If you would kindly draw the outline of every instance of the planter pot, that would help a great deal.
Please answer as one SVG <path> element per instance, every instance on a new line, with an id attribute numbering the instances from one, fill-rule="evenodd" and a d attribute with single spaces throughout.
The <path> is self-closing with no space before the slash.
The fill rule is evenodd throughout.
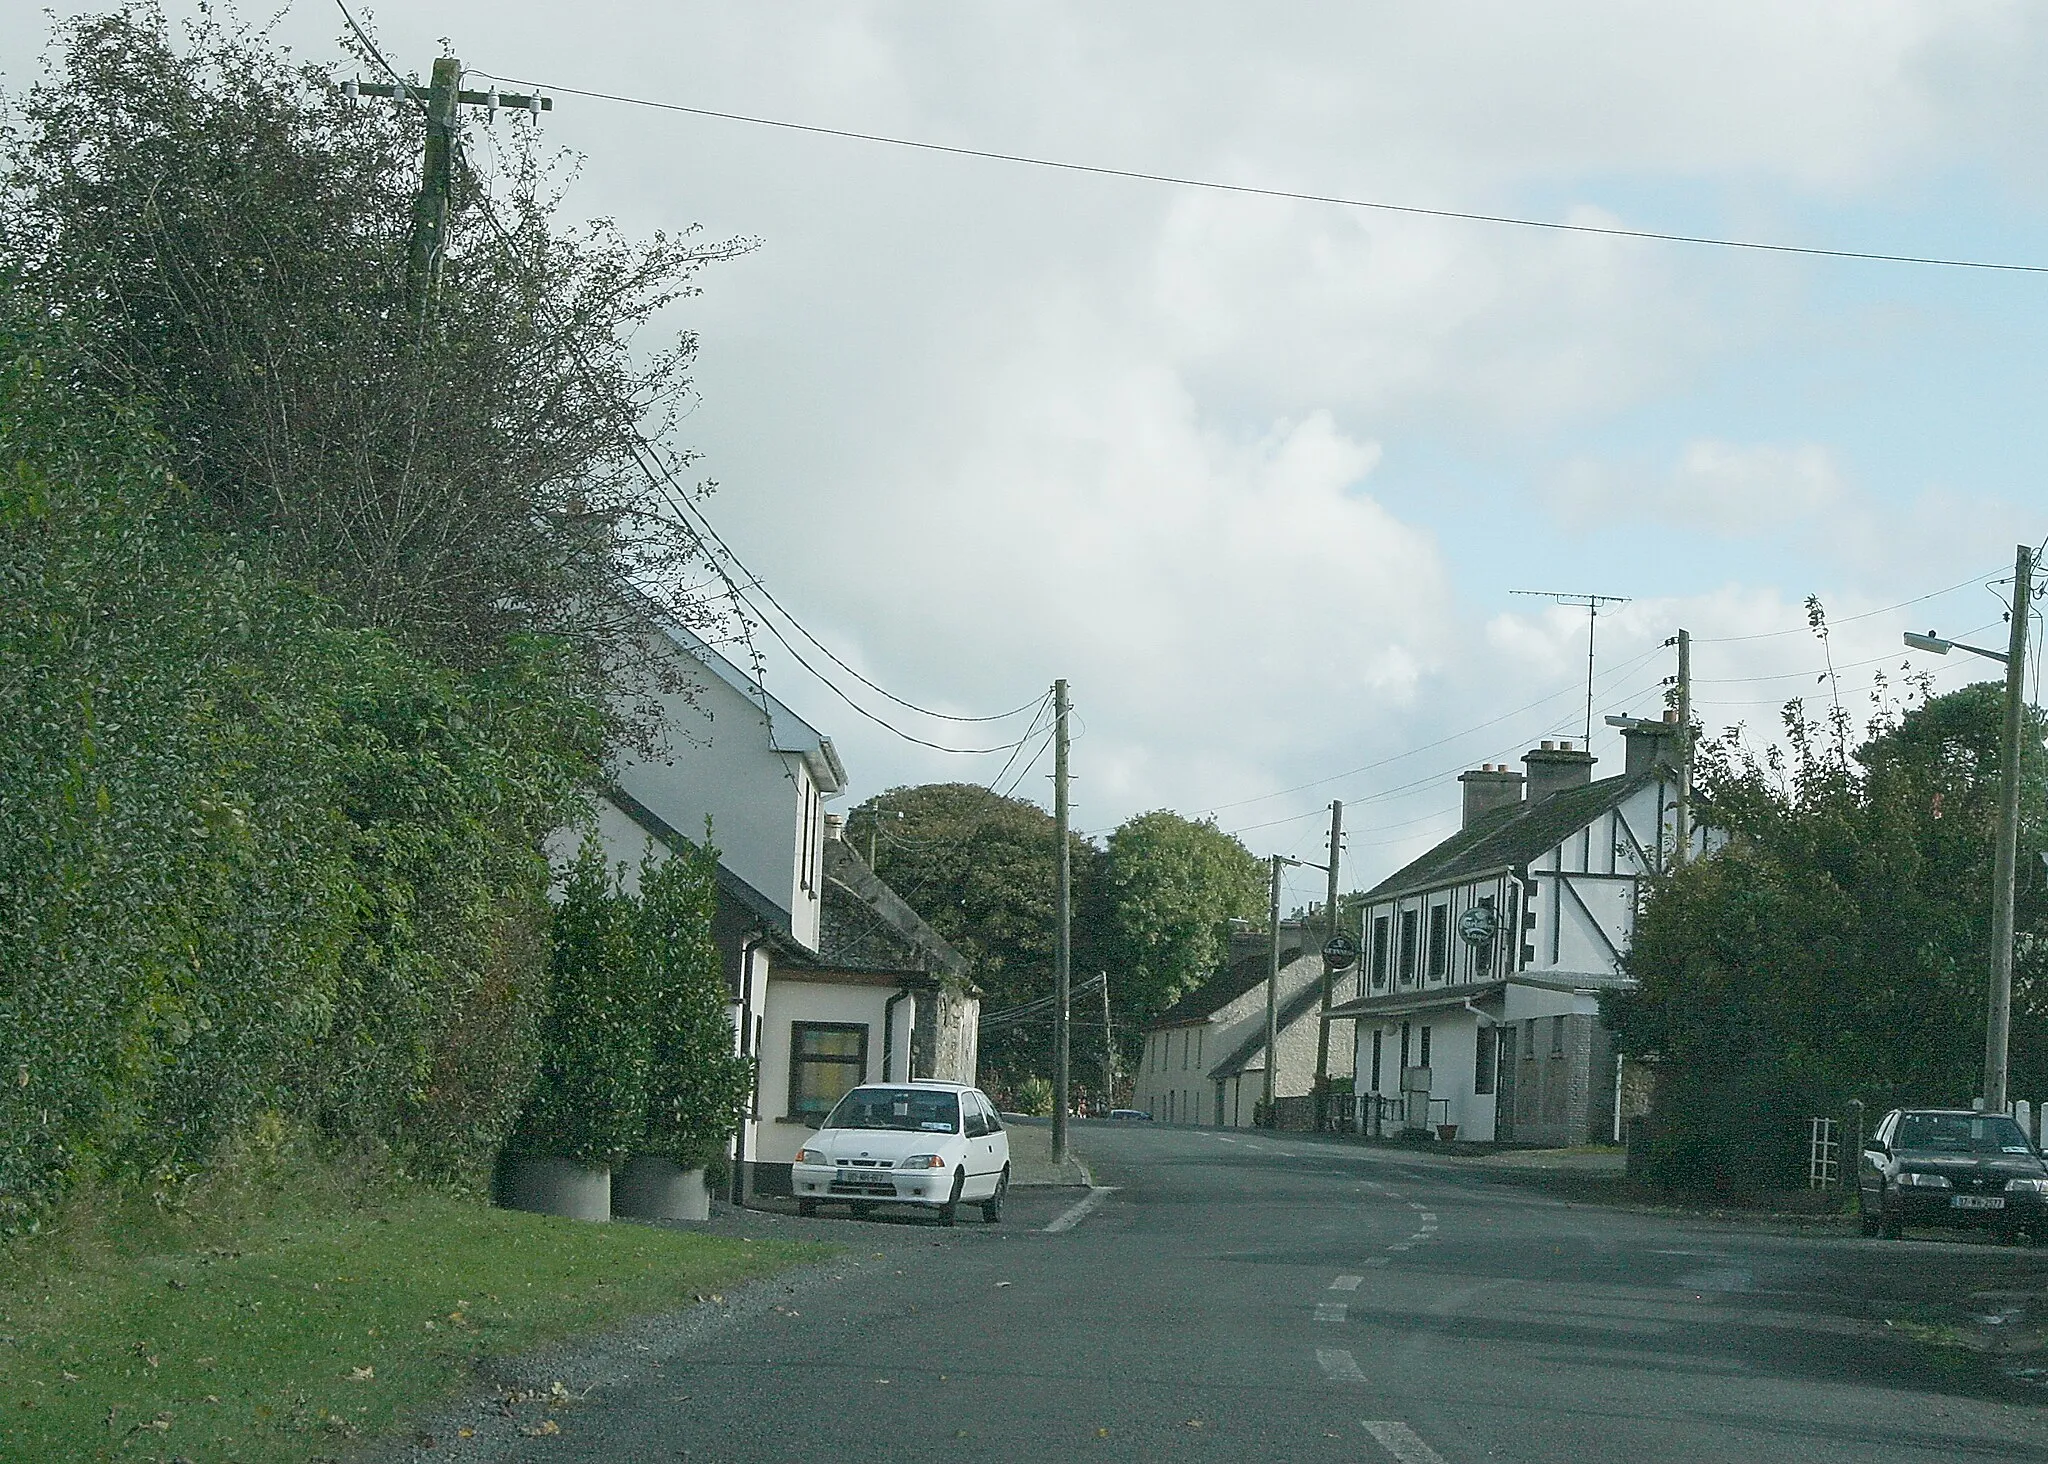
<path id="1" fill-rule="evenodd" d="M 505 1160 L 500 1175 L 500 1203 L 507 1208 L 593 1222 L 607 1222 L 611 1215 L 611 1170 L 605 1166 L 593 1167 L 562 1158 L 511 1157 Z"/>
<path id="2" fill-rule="evenodd" d="M 1452 1123 L 1436 1125 L 1436 1133 L 1439 1141 L 1447 1143 L 1455 1140 L 1459 1125 Z"/>
<path id="3" fill-rule="evenodd" d="M 709 1218 L 709 1197 L 703 1168 L 684 1169 L 668 1159 L 642 1156 L 627 1160 L 614 1178 L 611 1193 L 612 1212 L 620 1217 L 642 1220 L 704 1220 Z"/>

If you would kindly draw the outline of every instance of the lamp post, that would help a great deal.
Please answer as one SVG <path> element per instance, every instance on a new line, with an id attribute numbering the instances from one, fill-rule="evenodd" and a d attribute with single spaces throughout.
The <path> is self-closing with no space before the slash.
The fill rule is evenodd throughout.
<path id="1" fill-rule="evenodd" d="M 2005 664 L 2006 677 L 2001 744 L 2001 777 L 1999 815 L 1994 853 L 1991 970 L 1982 1094 L 1984 1111 L 2005 1112 L 2014 935 L 2014 900 L 2021 777 L 2020 748 L 2024 706 L 2023 678 L 2032 587 L 2033 551 L 2023 544 L 2016 551 L 2014 590 L 2008 650 L 2001 652 L 1942 638 L 1934 632 L 1904 634 L 1908 647 L 1944 655 L 1956 648 Z"/>

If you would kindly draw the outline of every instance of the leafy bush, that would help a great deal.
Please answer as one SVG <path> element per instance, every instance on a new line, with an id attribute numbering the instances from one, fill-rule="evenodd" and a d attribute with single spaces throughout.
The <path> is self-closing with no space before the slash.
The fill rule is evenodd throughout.
<path id="1" fill-rule="evenodd" d="M 637 1152 L 669 1158 L 686 1168 L 702 1167 L 717 1157 L 737 1128 L 751 1093 L 752 1063 L 734 1052 L 734 1035 L 719 955 L 712 938 L 717 862 L 714 850 L 698 845 L 657 863 L 651 851 L 642 865 L 637 930 L 646 982 L 646 1005 L 650 1029 L 650 1067 L 645 1130 Z"/>
<path id="2" fill-rule="evenodd" d="M 1016 1097 L 1017 1111 L 1023 1115 L 1035 1117 L 1049 1117 L 1052 1113 L 1055 1094 L 1050 1080 L 1040 1076 L 1031 1076 L 1018 1086 Z"/>
<path id="3" fill-rule="evenodd" d="M 568 870 L 551 922 L 551 953 L 538 1076 L 512 1139 L 512 1153 L 574 1159 L 594 1166 L 614 1163 L 633 1151 L 645 1131 L 651 1040 L 633 905 L 619 890 L 594 833 L 586 838 Z"/>

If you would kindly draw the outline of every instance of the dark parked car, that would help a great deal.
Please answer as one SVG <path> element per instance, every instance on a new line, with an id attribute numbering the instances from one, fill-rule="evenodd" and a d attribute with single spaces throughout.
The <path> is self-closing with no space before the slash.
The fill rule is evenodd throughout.
<path id="1" fill-rule="evenodd" d="M 1122 1121 L 1152 1121 L 1152 1114 L 1148 1111 L 1126 1109 L 1112 1109 L 1109 1115 L 1111 1120 Z"/>
<path id="2" fill-rule="evenodd" d="M 1906 1225 L 1992 1228 L 2037 1242 L 2048 1238 L 2048 1167 L 2018 1124 L 2001 1114 L 1951 1109 L 1903 1109 L 1886 1114 L 1866 1142 L 1859 1173 L 1859 1197 L 1863 1234 L 1898 1238 Z"/>

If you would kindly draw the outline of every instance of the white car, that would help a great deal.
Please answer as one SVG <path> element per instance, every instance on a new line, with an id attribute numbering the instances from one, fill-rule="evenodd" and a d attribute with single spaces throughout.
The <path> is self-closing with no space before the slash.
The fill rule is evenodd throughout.
<path id="1" fill-rule="evenodd" d="M 858 1216 L 878 1202 L 936 1208 L 942 1224 L 952 1224 L 961 1203 L 978 1204 L 987 1223 L 997 1222 L 1010 1180 L 1009 1140 L 993 1104 L 978 1090 L 967 1085 L 918 1079 L 907 1083 L 862 1085 L 846 1093 L 796 1155 L 791 1180 L 801 1214 L 813 1215 L 822 1201 L 847 1202 Z"/>

